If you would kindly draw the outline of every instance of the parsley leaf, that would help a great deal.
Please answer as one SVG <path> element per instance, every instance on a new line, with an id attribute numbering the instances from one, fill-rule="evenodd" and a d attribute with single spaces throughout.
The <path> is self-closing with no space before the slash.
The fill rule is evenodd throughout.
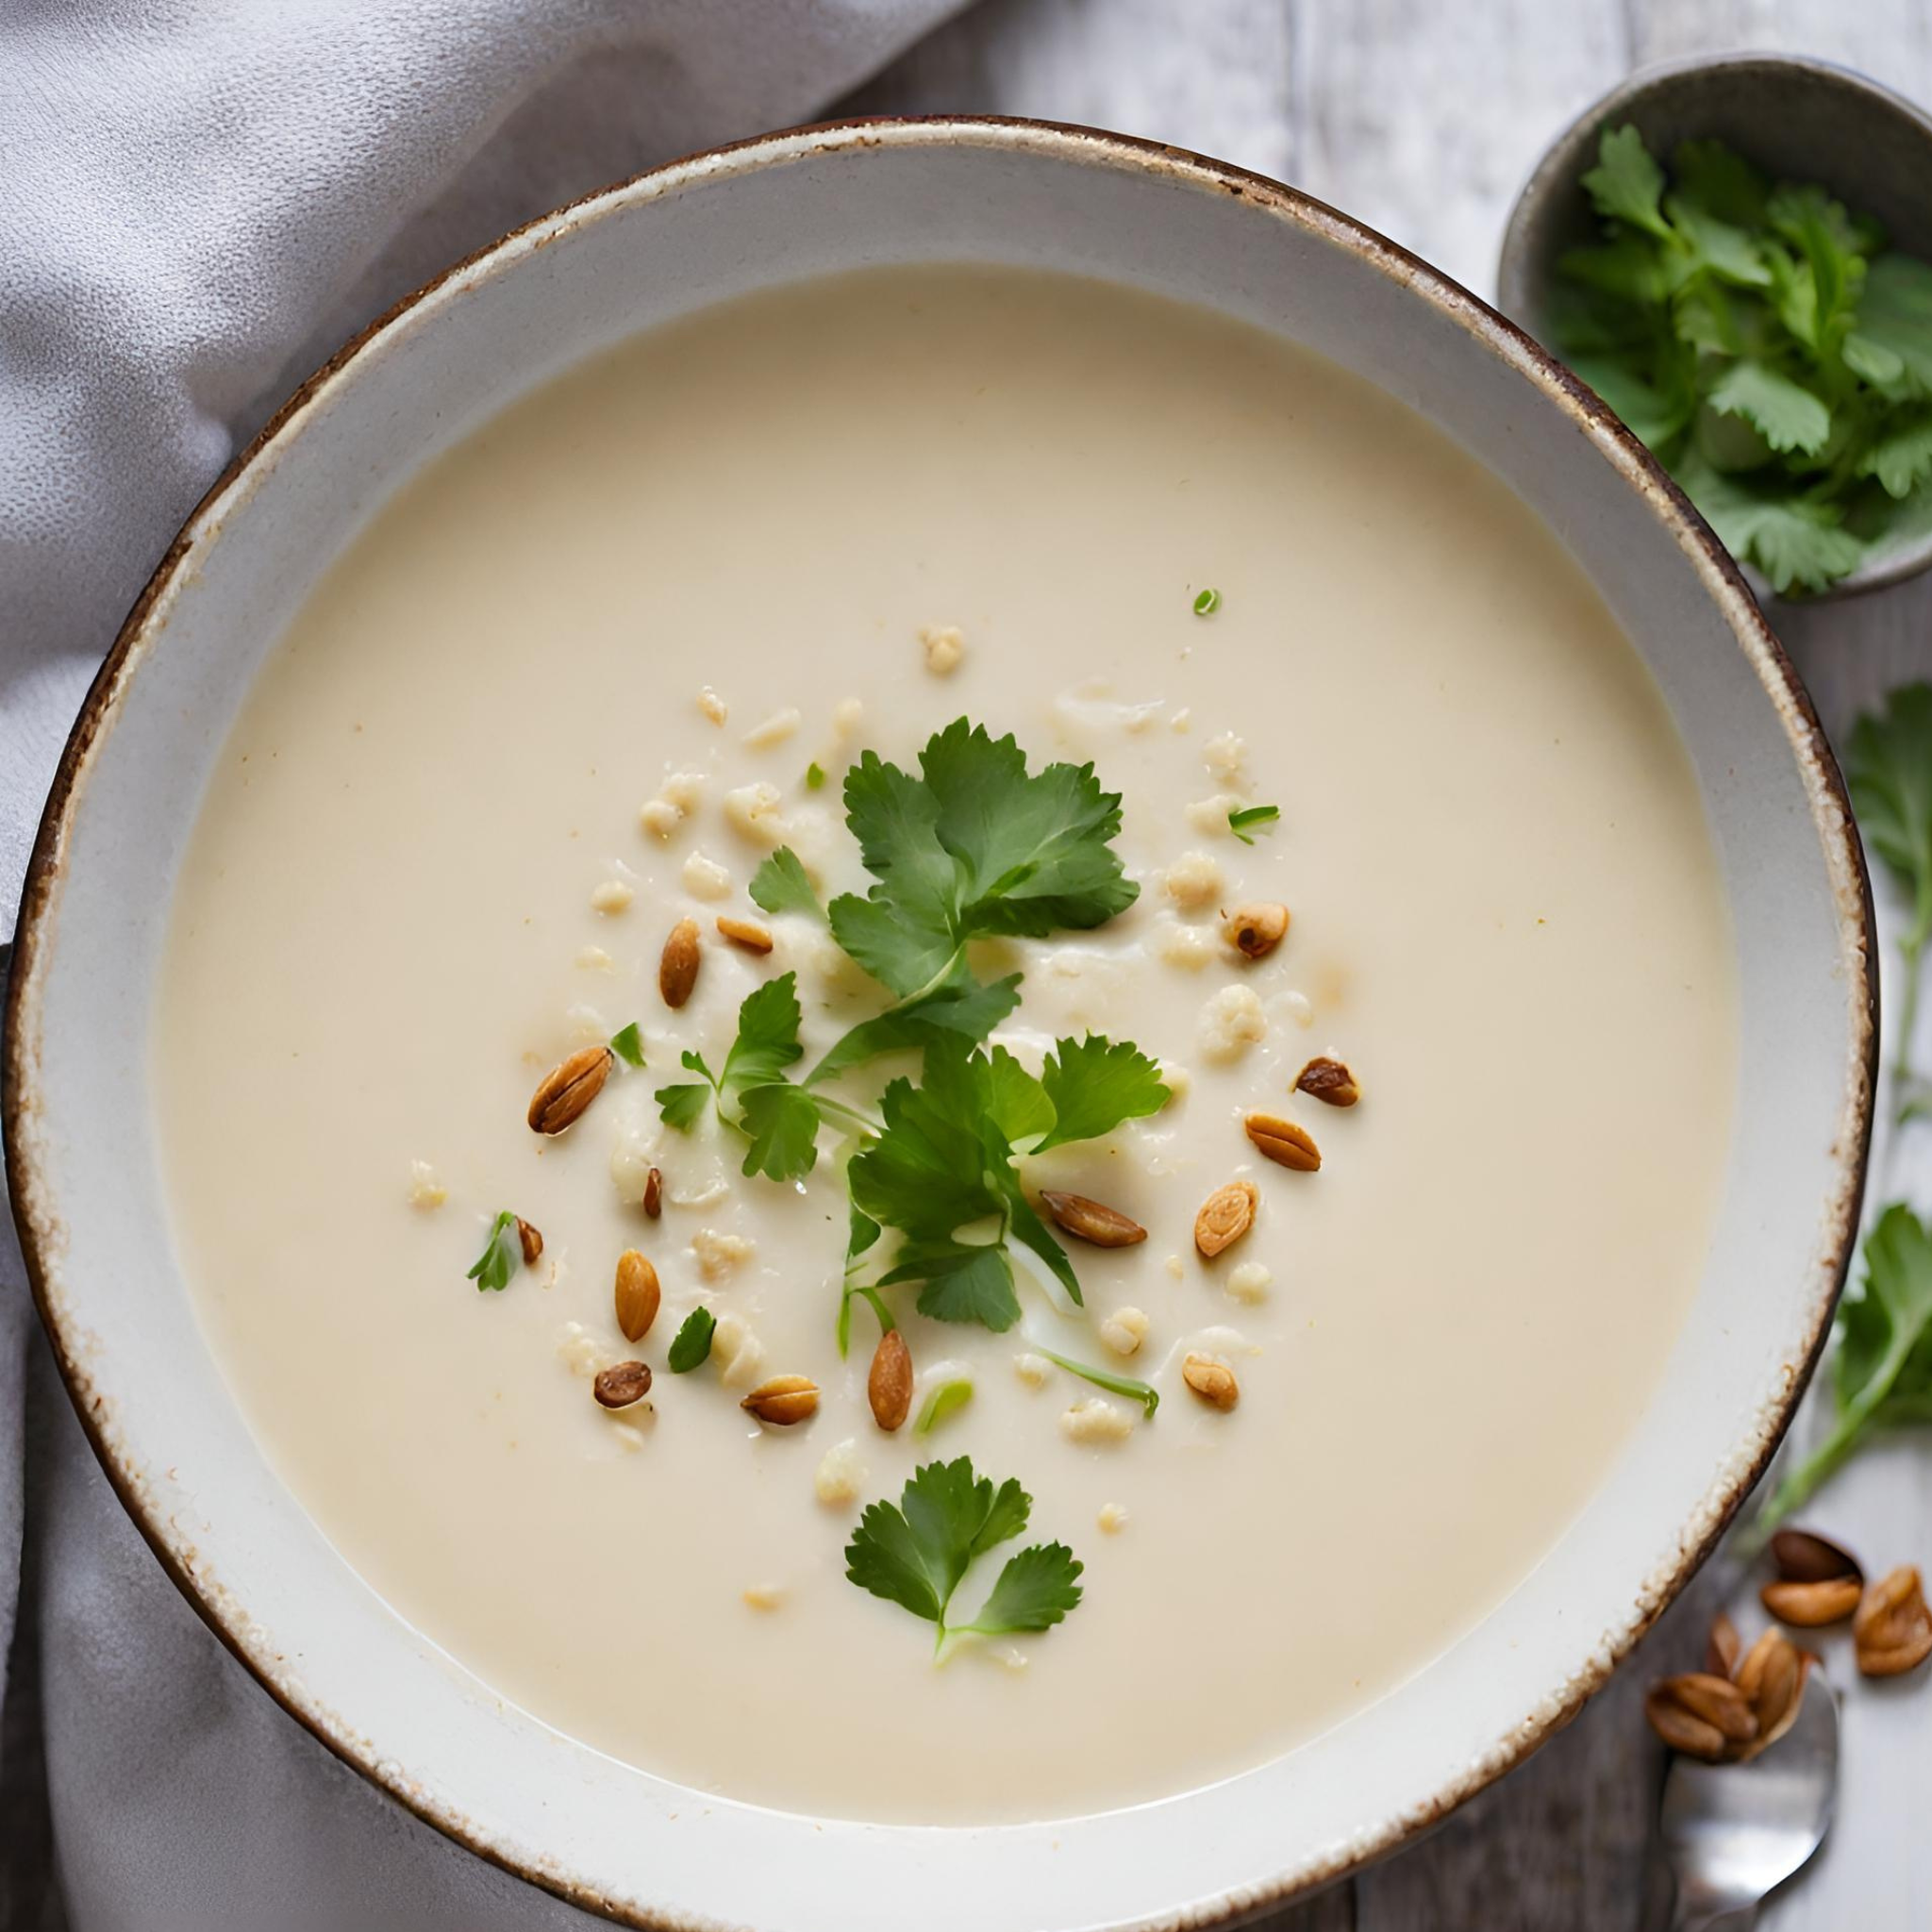
<path id="1" fill-rule="evenodd" d="M 1894 1049 L 1894 1097 L 1902 1110 L 1913 1105 L 1909 1053 L 1915 1028 L 1920 977 L 1928 943 L 1932 941 L 1932 684 L 1918 682 L 1892 692 L 1883 712 L 1861 717 L 1852 733 L 1846 763 L 1848 782 L 1862 837 L 1907 893 L 1910 908 L 1908 923 L 1899 941 L 1904 981 Z"/>
<path id="2" fill-rule="evenodd" d="M 1603 129 L 1597 164 L 1581 182 L 1605 228 L 1602 242 L 1562 254 L 1546 316 L 1555 340 L 1577 371 L 1674 475 L 1726 544 L 1786 595 L 1824 590 L 1856 569 L 1899 522 L 1890 508 L 1932 482 L 1932 437 L 1922 404 L 1932 397 L 1932 265 L 1887 249 L 1882 232 L 1814 184 L 1772 183 L 1720 142 L 1686 142 L 1675 150 L 1670 181 L 1633 126 Z"/>
<path id="3" fill-rule="evenodd" d="M 1228 824 L 1233 835 L 1250 846 L 1255 843 L 1255 830 L 1270 830 L 1281 815 L 1279 808 L 1272 804 L 1229 809 Z"/>
<path id="4" fill-rule="evenodd" d="M 921 1281 L 920 1311 L 939 1320 L 979 1323 L 998 1333 L 1013 1325 L 1020 1312 L 1008 1242 L 1015 1240 L 1038 1256 L 1078 1306 L 1083 1300 L 1072 1261 L 1024 1192 L 1015 1155 L 1106 1135 L 1126 1120 L 1155 1113 L 1170 1097 L 1155 1063 L 1132 1045 L 1091 1036 L 1059 1041 L 1036 1080 L 1005 1047 L 974 1052 L 958 1036 L 937 1040 L 927 1050 L 922 1085 L 895 1079 L 883 1095 L 883 1133 L 855 1157 L 849 1172 L 854 1203 L 869 1219 L 899 1230 L 905 1238 L 881 1285 Z"/>
<path id="5" fill-rule="evenodd" d="M 608 1043 L 614 1053 L 631 1066 L 641 1069 L 645 1062 L 639 1023 L 631 1022 L 610 1037 Z"/>
<path id="6" fill-rule="evenodd" d="M 1120 795 L 1103 791 L 1091 765 L 1052 764 L 1034 775 L 1011 735 L 996 741 L 962 717 L 931 739 L 922 753 L 918 778 L 867 752 L 845 774 L 847 822 L 876 881 L 868 897 L 841 894 L 828 908 L 833 934 L 853 958 L 901 997 L 919 994 L 951 975 L 972 936 L 995 934 L 1040 937 L 1060 928 L 1091 929 L 1123 911 L 1139 894 L 1110 845 L 1120 827 Z"/>
<path id="7" fill-rule="evenodd" d="M 466 1274 L 466 1278 L 476 1282 L 479 1291 L 499 1291 L 507 1288 L 522 1259 L 522 1245 L 517 1215 L 505 1209 L 496 1215 L 482 1253 Z"/>
<path id="8" fill-rule="evenodd" d="M 1057 1541 L 1024 1549 L 1007 1562 L 980 1612 L 967 1624 L 952 1626 L 952 1632 L 966 1631 L 993 1635 L 1043 1631 L 1059 1623 L 1080 1602 L 1083 1591 L 1077 1580 L 1084 1567 L 1065 1545 Z"/>
<path id="9" fill-rule="evenodd" d="M 1660 237 L 1669 238 L 1671 231 L 1664 220 L 1660 205 L 1664 187 L 1664 172 L 1649 153 L 1636 126 L 1627 125 L 1617 131 L 1605 127 L 1600 142 L 1598 165 L 1582 175 L 1582 184 L 1599 213 L 1607 219 L 1624 222 Z"/>
<path id="10" fill-rule="evenodd" d="M 1864 1243 L 1865 1275 L 1857 1291 L 1848 1295 L 1839 1310 L 1833 1384 L 1837 1415 L 1824 1441 L 1784 1477 L 1753 1525 L 1753 1538 L 1759 1541 L 1799 1507 L 1879 1428 L 1932 1420 L 1932 1232 L 1903 1204 L 1893 1204 L 1885 1212 Z"/>
<path id="11" fill-rule="evenodd" d="M 687 1134 L 694 1129 L 711 1102 L 715 1084 L 701 1056 L 687 1050 L 682 1058 L 684 1066 L 706 1074 L 705 1083 L 682 1083 L 656 1090 L 654 1097 L 658 1104 L 663 1124 Z"/>
<path id="12" fill-rule="evenodd" d="M 1916 258 L 1892 253 L 1880 256 L 1868 269 L 1857 315 L 1857 334 L 1865 341 L 1888 352 L 1900 365 L 1901 376 L 1917 395 L 1932 395 L 1932 266 Z"/>
<path id="13" fill-rule="evenodd" d="M 1858 475 L 1875 477 L 1890 497 L 1901 500 L 1908 496 L 1917 485 L 1932 474 L 1932 412 L 1922 412 L 1900 420 L 1899 425 L 1870 444 L 1859 458 Z"/>
<path id="14" fill-rule="evenodd" d="M 1052 1121 L 1034 1152 L 1073 1141 L 1101 1138 L 1127 1120 L 1159 1112 L 1171 1096 L 1157 1064 L 1130 1042 L 1113 1042 L 1102 1036 L 1089 1034 L 1083 1040 L 1061 1039 L 1045 1061 L 1040 1084 Z"/>
<path id="15" fill-rule="evenodd" d="M 806 1084 L 813 1087 L 882 1054 L 902 1050 L 924 1050 L 947 1033 L 973 1044 L 983 1040 L 1019 1006 L 1021 975 L 1015 974 L 988 986 L 975 980 L 961 958 L 944 982 L 851 1028 L 809 1073 Z"/>
<path id="16" fill-rule="evenodd" d="M 1858 538 L 1840 527 L 1843 513 L 1829 502 L 1808 496 L 1794 496 L 1745 477 L 1724 475 L 1698 459 L 1680 464 L 1678 478 L 1694 504 L 1733 554 L 1757 563 L 1781 594 L 1794 587 L 1821 591 L 1857 566 L 1865 549 Z"/>
<path id="17" fill-rule="evenodd" d="M 752 901 L 768 913 L 802 912 L 823 921 L 826 915 L 796 853 L 788 846 L 780 846 L 763 860 L 753 875 L 748 890 Z"/>
<path id="18" fill-rule="evenodd" d="M 705 1084 L 682 1083 L 656 1091 L 662 1121 L 678 1131 L 691 1132 L 704 1116 L 707 1102 L 714 1099 L 721 1120 L 746 1135 L 749 1144 L 742 1172 L 780 1179 L 802 1177 L 816 1162 L 816 1141 L 824 1103 L 804 1089 L 787 1082 L 784 1070 L 803 1056 L 798 1038 L 802 1016 L 792 972 L 755 989 L 740 1006 L 738 1031 L 720 1074 L 714 1074 L 701 1055 L 686 1049 L 681 1064 L 702 1075 Z"/>
<path id="19" fill-rule="evenodd" d="M 717 1320 L 709 1309 L 701 1306 L 695 1308 L 687 1316 L 671 1343 L 667 1359 L 671 1373 L 682 1374 L 692 1372 L 708 1359 L 711 1350 Z"/>
<path id="20" fill-rule="evenodd" d="M 1014 1478 L 998 1486 L 976 1474 L 969 1457 L 924 1465 L 906 1483 L 898 1507 L 883 1500 L 868 1506 L 845 1551 L 849 1581 L 936 1625 L 935 1655 L 943 1657 L 951 1639 L 969 1631 L 991 1635 L 1043 1630 L 1060 1622 L 1079 1602 L 1082 1566 L 1061 1543 L 1033 1545 L 1008 1560 L 980 1611 L 968 1623 L 949 1626 L 946 1617 L 954 1595 L 973 1561 L 1023 1533 L 1030 1518 L 1031 1499 Z"/>
<path id="21" fill-rule="evenodd" d="M 1773 449 L 1815 454 L 1829 440 L 1832 411 L 1820 397 L 1766 363 L 1747 358 L 1735 361 L 1710 389 L 1706 401 L 1717 413 L 1742 417 L 1758 429 Z"/>
<path id="22" fill-rule="evenodd" d="M 809 1172 L 816 1163 L 816 1139 L 822 1124 L 819 1103 L 805 1088 L 781 1081 L 750 1088 L 742 1097 L 740 1123 L 751 1140 L 742 1169 L 746 1174 L 761 1174 L 774 1180 L 792 1179 Z"/>

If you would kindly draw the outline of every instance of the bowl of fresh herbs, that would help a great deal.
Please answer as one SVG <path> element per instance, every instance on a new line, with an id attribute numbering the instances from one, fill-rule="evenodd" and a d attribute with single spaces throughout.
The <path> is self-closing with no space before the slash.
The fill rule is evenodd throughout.
<path id="1" fill-rule="evenodd" d="M 1594 105 L 1546 152 L 1519 198 L 1507 229 L 1498 278 L 1499 306 L 1554 348 L 1652 450 L 1762 590 L 1793 598 L 1846 594 L 1894 582 L 1932 565 L 1932 118 L 1874 81 L 1821 61 L 1744 54 L 1696 60 L 1641 73 Z"/>

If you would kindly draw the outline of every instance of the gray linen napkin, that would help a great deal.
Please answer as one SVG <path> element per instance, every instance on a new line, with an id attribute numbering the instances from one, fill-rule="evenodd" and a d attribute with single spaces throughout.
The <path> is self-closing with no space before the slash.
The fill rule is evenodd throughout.
<path id="1" fill-rule="evenodd" d="M 114 629 L 192 505 L 293 382 L 361 323 L 445 263 L 562 201 L 679 153 L 802 119 L 888 60 L 958 0 L 21 0 L 0 15 L 0 942 L 10 937 L 32 830 L 68 725 Z M 202 1626 L 118 1507 L 75 1423 L 32 1316 L 10 1226 L 0 1225 L 0 1928 L 205 1932 L 222 1926 L 536 1928 L 590 1922 L 458 1850 L 349 1773 L 278 1710 Z"/>

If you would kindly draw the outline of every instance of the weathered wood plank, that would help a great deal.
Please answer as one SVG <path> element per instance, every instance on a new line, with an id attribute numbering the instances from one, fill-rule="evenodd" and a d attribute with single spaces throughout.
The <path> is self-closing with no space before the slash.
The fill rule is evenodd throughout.
<path id="1" fill-rule="evenodd" d="M 1514 196 L 1547 142 L 1627 65 L 1626 26 L 1617 0 L 1487 0 L 1480 9 L 1413 0 L 1300 0 L 1294 10 L 1294 108 L 1301 129 L 1299 184 L 1367 221 L 1486 295 L 1490 293 L 1504 219 Z"/>
<path id="2" fill-rule="evenodd" d="M 1272 175 L 1291 174 L 1293 135 L 1289 71 L 1291 19 L 1282 0 L 991 0 L 951 23 L 849 100 L 852 112 L 998 112 L 1107 126 L 1205 152 Z"/>

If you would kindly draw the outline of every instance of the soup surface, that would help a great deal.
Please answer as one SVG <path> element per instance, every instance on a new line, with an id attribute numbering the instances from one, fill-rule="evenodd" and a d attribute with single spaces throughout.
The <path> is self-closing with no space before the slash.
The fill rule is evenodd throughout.
<path id="1" fill-rule="evenodd" d="M 1069 1814 L 1192 1788 L 1295 1747 L 1424 1667 L 1505 1597 L 1566 1530 L 1642 1414 L 1701 1272 L 1728 1137 L 1736 1050 L 1728 920 L 1691 771 L 1650 677 L 1572 559 L 1522 501 L 1411 412 L 1330 364 L 1207 313 L 1074 278 L 938 268 L 873 272 L 743 301 L 638 340 L 515 406 L 412 481 L 329 571 L 248 694 L 192 837 L 164 976 L 157 1086 L 179 1246 L 224 1372 L 288 1487 L 367 1583 L 492 1691 L 598 1748 L 708 1791 L 823 1814 L 946 1823 Z M 1121 1248 L 1063 1237 L 1085 1310 L 1022 1252 L 1013 1327 L 931 1319 L 916 1284 L 882 1288 L 917 1373 L 908 1423 L 887 1434 L 867 1407 L 877 1315 L 855 1299 L 849 1357 L 835 1343 L 849 1227 L 846 1130 L 920 1061 L 901 1052 L 843 1076 L 804 1179 L 743 1174 L 744 1140 L 705 1095 L 691 1132 L 664 1124 L 655 1091 L 723 1067 L 748 992 L 793 973 L 807 1050 L 792 1076 L 888 998 L 808 910 L 760 911 L 746 890 L 779 843 L 827 895 L 869 887 L 840 786 L 863 749 L 913 772 L 926 739 L 961 716 L 1015 738 L 1033 767 L 1087 760 L 1124 804 L 1115 850 L 1140 896 L 1104 925 L 973 944 L 978 979 L 1024 978 L 993 1039 L 1037 1074 L 1055 1041 L 1102 1033 L 1160 1062 L 1168 1102 L 1093 1139 L 1016 1159 L 1024 1184 L 1096 1198 L 1149 1232 Z M 932 1624 L 846 1579 L 845 1543 L 922 1462 L 960 1457 L 1031 1494 L 1030 1525 L 961 1584 L 951 1621 L 969 1621 L 1008 1553 L 1058 1541 L 1084 1565 L 1079 1604 L 1051 1630 L 961 1639 L 936 1663 Z M 635 1022 L 641 1049 L 561 1135 L 525 1124 L 540 1075 Z M 542 1255 L 493 1291 L 465 1276 L 506 1208 L 541 1230 Z M 663 1305 L 640 1341 L 618 1332 L 612 1279 L 626 1248 L 654 1263 Z M 1193 1241 L 1205 1199 L 1251 1181 L 1254 1226 L 1212 1260 Z M 666 934 L 688 916 L 700 934 L 695 991 L 674 1011 L 658 991 Z M 1318 1173 L 1272 1162 L 1242 1129 L 1259 1108 L 1319 1146 Z M 815 1383 L 817 1412 L 789 1426 L 740 1406 L 775 1374 Z M 591 1377 L 633 1357 L 656 1372 L 646 1403 L 601 1407 Z M 1220 915 L 1283 905 L 1287 936 L 1249 959 Z M 699 1306 L 719 1319 L 710 1359 L 674 1375 L 669 1342 Z M 1344 1062 L 1361 1097 L 1342 1108 L 1295 1088 L 1311 1058 Z M 1055 1365 L 1043 1350 L 1152 1387 L 1158 1412 Z M 920 1435 L 921 1410 L 955 1381 L 972 1396 Z M 769 955 L 724 938 L 719 915 L 765 927 Z M 901 1239 L 890 1228 L 857 1275 L 875 1282 Z"/>

